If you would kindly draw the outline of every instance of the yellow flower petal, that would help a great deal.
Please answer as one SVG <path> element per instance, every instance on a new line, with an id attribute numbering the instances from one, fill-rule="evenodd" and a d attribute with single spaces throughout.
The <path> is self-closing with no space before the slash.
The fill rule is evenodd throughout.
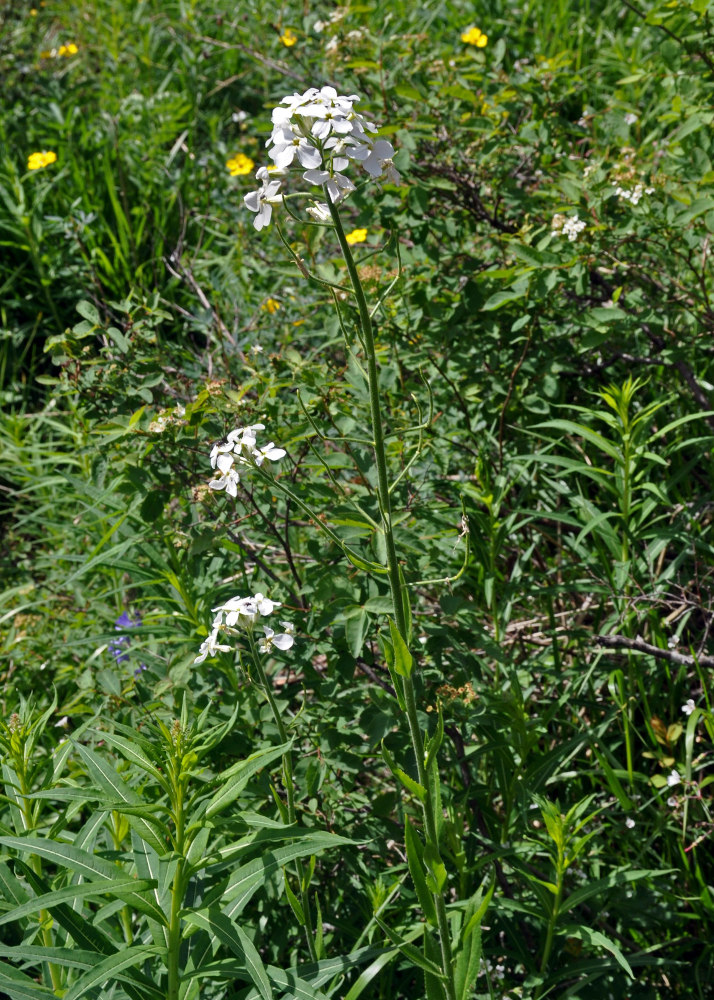
<path id="1" fill-rule="evenodd" d="M 269 297 L 261 306 L 262 310 L 272 314 L 280 309 L 280 303 L 273 298 Z"/>
<path id="2" fill-rule="evenodd" d="M 346 241 L 351 245 L 364 242 L 366 239 L 368 231 L 366 228 L 358 228 L 349 233 L 345 237 Z"/>
<path id="3" fill-rule="evenodd" d="M 251 173 L 255 164 L 251 158 L 241 153 L 240 152 L 226 162 L 226 166 L 229 171 L 231 176 L 239 176 Z"/>
<path id="4" fill-rule="evenodd" d="M 28 157 L 27 168 L 29 170 L 36 170 L 41 169 L 53 163 L 57 160 L 57 155 L 53 151 L 34 152 Z"/>
<path id="5" fill-rule="evenodd" d="M 461 40 L 466 44 L 471 44 L 476 46 L 482 48 L 487 44 L 488 38 L 486 35 L 481 32 L 479 28 L 473 26 L 461 34 Z"/>
<path id="6" fill-rule="evenodd" d="M 298 36 L 289 28 L 281 35 L 279 40 L 287 47 L 292 47 L 298 40 Z"/>

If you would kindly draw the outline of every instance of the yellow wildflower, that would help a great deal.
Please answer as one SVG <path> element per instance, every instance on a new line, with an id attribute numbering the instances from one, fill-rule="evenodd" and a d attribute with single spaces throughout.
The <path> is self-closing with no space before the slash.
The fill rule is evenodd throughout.
<path id="1" fill-rule="evenodd" d="M 53 163 L 57 160 L 57 155 L 53 151 L 34 152 L 28 157 L 27 168 L 29 170 L 36 170 L 41 169 Z"/>
<path id="2" fill-rule="evenodd" d="M 30 10 L 30 16 L 35 17 L 36 17 L 38 13 L 37 9 L 34 8 Z"/>
<path id="3" fill-rule="evenodd" d="M 345 236 L 346 241 L 351 245 L 364 242 L 366 239 L 368 230 L 365 228 L 359 228 L 352 231 Z"/>
<path id="4" fill-rule="evenodd" d="M 60 46 L 58 52 L 59 56 L 69 57 L 78 53 L 78 46 L 74 43 L 68 43 L 68 44 Z"/>
<path id="5" fill-rule="evenodd" d="M 298 40 L 297 35 L 289 28 L 284 31 L 279 40 L 287 47 L 292 47 Z"/>
<path id="6" fill-rule="evenodd" d="M 275 299 L 270 297 L 262 304 L 261 309 L 271 314 L 275 313 L 276 311 L 280 309 L 280 303 Z"/>
<path id="7" fill-rule="evenodd" d="M 461 38 L 462 42 L 482 48 L 486 46 L 488 41 L 488 36 L 480 31 L 477 27 L 473 26 L 461 34 Z"/>
<path id="8" fill-rule="evenodd" d="M 237 176 L 249 174 L 253 170 L 254 162 L 251 158 L 241 153 L 240 152 L 226 162 L 226 166 L 229 171 L 231 176 Z"/>

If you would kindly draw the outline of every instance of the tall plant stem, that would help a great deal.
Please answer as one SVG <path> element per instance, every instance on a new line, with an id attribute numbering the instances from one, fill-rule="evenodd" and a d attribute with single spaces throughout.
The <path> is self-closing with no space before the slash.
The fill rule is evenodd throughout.
<path id="1" fill-rule="evenodd" d="M 260 686 L 268 701 L 277 727 L 281 743 L 287 743 L 289 737 L 260 658 L 252 632 L 248 631 L 248 636 L 252 660 Z M 313 929 L 308 887 L 305 883 L 304 869 L 302 861 L 298 859 L 296 865 L 299 884 L 300 898 L 303 913 L 308 950 L 312 961 L 318 961 Z M 296 814 L 292 752 L 288 750 L 282 755 L 283 781 L 286 793 L 288 824 L 296 823 Z"/>
<path id="2" fill-rule="evenodd" d="M 15 769 L 18 780 L 18 788 L 21 800 L 21 809 L 25 831 L 30 832 L 36 829 L 29 796 L 31 792 L 26 776 L 24 759 L 21 755 L 15 763 Z M 52 923 L 52 917 L 48 910 L 42 909 L 39 913 L 43 945 L 48 948 L 52 947 L 54 943 L 51 927 Z M 54 963 L 48 961 L 47 966 L 53 989 L 56 993 L 62 989 L 62 982 L 60 968 Z M 31 867 L 39 879 L 42 875 L 42 863 L 40 857 L 33 854 L 30 859 Z"/>
<path id="3" fill-rule="evenodd" d="M 184 788 L 179 774 L 174 774 L 174 818 L 176 830 L 174 847 L 178 856 L 171 893 L 167 948 L 168 979 L 167 1000 L 179 1000 L 180 974 L 179 963 L 181 939 L 181 924 L 180 913 L 182 908 L 185 888 L 184 881 L 184 805 L 183 796 Z M 180 761 L 177 761 L 177 771 L 180 770 Z"/>
<path id="4" fill-rule="evenodd" d="M 382 529 L 385 537 L 387 570 L 397 628 L 406 645 L 410 640 L 408 625 L 408 595 L 403 588 L 393 531 L 388 473 L 373 326 L 369 308 L 353 256 L 344 231 L 338 211 L 325 187 L 325 195 L 353 288 L 358 310 L 367 370 L 374 455 L 377 472 L 377 490 Z M 438 850 L 439 836 L 430 783 L 426 770 L 423 738 L 419 722 L 413 681 L 410 675 L 402 679 L 408 725 L 420 783 L 427 791 L 423 805 L 423 815 L 427 842 Z M 443 894 L 439 892 L 434 895 L 447 1000 L 456 1000 L 456 996 L 449 929 Z"/>

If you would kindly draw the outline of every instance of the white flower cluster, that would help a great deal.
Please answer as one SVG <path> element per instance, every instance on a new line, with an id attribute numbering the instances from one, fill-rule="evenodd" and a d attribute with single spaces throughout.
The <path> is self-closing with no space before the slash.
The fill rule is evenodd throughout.
<path id="1" fill-rule="evenodd" d="M 274 176 L 282 177 L 295 162 L 304 168 L 303 178 L 311 184 L 325 186 L 332 203 L 338 203 L 356 186 L 344 172 L 352 161 L 359 162 L 371 177 L 399 184 L 400 176 L 393 163 L 394 149 L 388 140 L 372 138 L 378 127 L 355 110 L 353 106 L 359 99 L 358 95 L 340 96 L 330 85 L 285 97 L 272 113 L 273 130 L 267 142 L 274 165 Z M 258 231 L 270 223 L 273 206 L 282 202 L 281 179 L 272 179 L 269 168 L 260 167 L 255 175 L 261 188 L 244 196 L 245 207 L 256 214 L 254 226 Z M 327 204 L 319 205 L 327 218 Z"/>
<path id="2" fill-rule="evenodd" d="M 172 409 L 163 409 L 158 412 L 155 419 L 149 425 L 149 432 L 158 434 L 163 433 L 170 425 L 182 423 L 185 415 L 185 408 L 182 404 L 178 404 Z"/>
<path id="3" fill-rule="evenodd" d="M 209 656 L 215 656 L 217 652 L 230 652 L 232 647 L 219 641 L 223 635 L 234 636 L 240 634 L 241 629 L 252 630 L 258 619 L 272 614 L 274 610 L 281 606 L 279 602 L 272 601 L 259 592 L 252 597 L 235 597 L 213 609 L 215 616 L 210 634 L 202 643 L 194 664 L 199 664 Z M 269 653 L 273 647 L 285 651 L 294 645 L 294 627 L 291 622 L 281 621 L 284 632 L 279 634 L 269 627 L 263 626 L 264 637 L 257 642 L 260 653 Z"/>
<path id="4" fill-rule="evenodd" d="M 236 497 L 239 475 L 235 467 L 236 463 L 246 466 L 260 466 L 265 459 L 276 461 L 285 456 L 285 450 L 274 446 L 273 442 L 260 448 L 257 447 L 256 431 L 265 430 L 265 424 L 260 423 L 235 429 L 228 434 L 225 441 L 214 446 L 210 454 L 211 467 L 219 473 L 219 477 L 209 482 L 209 488 L 213 490 L 225 489 L 227 494 Z"/>
<path id="5" fill-rule="evenodd" d="M 644 194 L 648 195 L 654 193 L 655 187 L 646 187 L 641 183 L 637 183 L 633 189 L 626 189 L 618 185 L 615 189 L 615 195 L 622 200 L 629 201 L 634 207 L 638 204 Z"/>
<path id="6" fill-rule="evenodd" d="M 567 217 L 557 212 L 553 217 L 551 225 L 551 236 L 555 237 L 562 235 L 567 236 L 570 242 L 575 241 L 579 233 L 586 228 L 587 223 L 579 218 L 577 214 Z"/>

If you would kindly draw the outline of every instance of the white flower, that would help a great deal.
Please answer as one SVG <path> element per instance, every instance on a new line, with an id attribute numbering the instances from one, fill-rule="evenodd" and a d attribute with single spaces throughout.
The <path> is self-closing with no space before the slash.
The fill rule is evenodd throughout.
<path id="1" fill-rule="evenodd" d="M 327 190 L 333 204 L 337 204 L 346 197 L 347 193 L 355 189 L 354 183 L 344 175 L 337 173 L 331 176 L 328 171 L 322 170 L 308 170 L 304 172 L 303 176 L 309 183 L 319 185 L 326 185 Z"/>
<path id="2" fill-rule="evenodd" d="M 267 598 L 261 593 L 256 593 L 253 599 L 258 611 L 262 616 L 266 616 L 272 613 L 276 608 L 281 606 L 280 602 L 275 602 Z"/>
<path id="3" fill-rule="evenodd" d="M 681 777 L 675 768 L 667 777 L 667 787 L 673 787 L 677 785 L 681 782 Z"/>
<path id="4" fill-rule="evenodd" d="M 215 656 L 218 651 L 225 652 L 231 652 L 231 647 L 218 642 L 219 629 L 215 628 L 202 643 L 198 654 L 193 662 L 196 664 L 203 662 L 209 656 Z"/>
<path id="5" fill-rule="evenodd" d="M 307 213 L 320 222 L 331 222 L 331 217 L 327 203 L 318 202 L 306 209 Z"/>
<path id="6" fill-rule="evenodd" d="M 628 829 L 630 829 L 634 828 L 636 824 L 634 819 L 633 818 L 628 816 L 625 821 L 625 824 Z"/>
<path id="7" fill-rule="evenodd" d="M 258 617 L 258 609 L 254 598 L 246 598 L 234 597 L 217 608 L 211 609 L 215 612 L 219 612 L 213 626 L 215 627 L 225 613 L 225 625 L 229 628 L 234 628 L 236 624 L 250 624 Z"/>
<path id="8" fill-rule="evenodd" d="M 624 120 L 625 124 L 630 125 L 634 124 L 638 121 L 638 116 L 631 112 L 629 112 L 624 115 Z"/>
<path id="9" fill-rule="evenodd" d="M 579 218 L 580 217 L 576 214 L 566 219 L 562 227 L 562 234 L 568 236 L 569 241 L 574 241 L 582 230 L 586 228 L 587 223 Z"/>
<path id="10" fill-rule="evenodd" d="M 225 470 L 220 478 L 212 480 L 208 484 L 210 489 L 217 491 L 225 489 L 227 494 L 235 498 L 237 497 L 237 487 L 240 481 L 238 473 L 232 466 L 232 460 L 227 456 L 220 456 L 218 460 L 227 459 L 230 463 L 230 467 Z"/>
<path id="11" fill-rule="evenodd" d="M 284 128 L 278 131 L 274 130 L 272 135 L 268 142 L 272 141 L 274 145 L 269 154 L 277 166 L 282 169 L 289 167 L 296 156 L 300 164 L 306 168 L 318 168 L 322 162 L 322 157 L 320 152 L 308 138 L 295 134 L 290 128 Z"/>
<path id="12" fill-rule="evenodd" d="M 678 804 L 678 801 L 676 797 L 672 796 L 670 796 L 667 800 L 667 805 L 671 808 L 676 808 Z"/>
<path id="13" fill-rule="evenodd" d="M 256 230 L 260 230 L 269 224 L 272 216 L 272 206 L 282 201 L 282 196 L 277 194 L 280 188 L 280 180 L 269 180 L 266 168 L 260 168 L 256 175 L 257 179 L 261 181 L 261 188 L 244 196 L 244 205 L 251 211 L 257 213 L 253 224 Z"/>
<path id="14" fill-rule="evenodd" d="M 384 175 L 389 182 L 398 184 L 401 178 L 393 163 L 394 149 L 389 141 L 382 139 L 377 139 L 371 146 L 365 145 L 357 147 L 354 154 L 355 158 L 361 161 L 363 166 L 372 177 L 376 178 Z"/>
<path id="15" fill-rule="evenodd" d="M 275 447 L 273 441 L 269 444 L 259 449 L 253 450 L 253 457 L 256 465 L 259 467 L 266 458 L 271 461 L 277 461 L 286 455 L 286 450 Z"/>
<path id="16" fill-rule="evenodd" d="M 69 717 L 65 715 L 58 720 L 54 725 L 55 728 L 60 728 L 67 729 L 69 726 Z"/>
<path id="17" fill-rule="evenodd" d="M 266 626 L 263 626 L 265 637 L 259 640 L 258 646 L 260 653 L 268 653 L 273 646 L 284 651 L 292 647 L 294 640 L 292 635 L 286 633 L 280 634 L 275 634 L 274 630 Z"/>
<path id="18" fill-rule="evenodd" d="M 287 635 L 293 635 L 295 631 L 295 627 L 292 623 L 285 621 L 280 620 L 280 623 L 284 630 Z"/>
<path id="19" fill-rule="evenodd" d="M 691 697 L 682 707 L 682 711 L 685 715 L 690 716 L 696 707 L 694 700 Z"/>

